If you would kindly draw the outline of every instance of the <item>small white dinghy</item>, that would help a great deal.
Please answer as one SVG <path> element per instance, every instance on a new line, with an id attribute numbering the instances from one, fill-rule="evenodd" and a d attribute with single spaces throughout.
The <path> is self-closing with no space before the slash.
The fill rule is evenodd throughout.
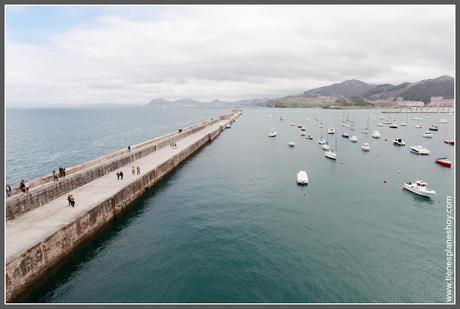
<path id="1" fill-rule="evenodd" d="M 335 134 L 335 128 L 329 128 L 327 132 L 329 134 Z"/>
<path id="2" fill-rule="evenodd" d="M 323 144 L 321 147 L 322 149 L 327 151 L 330 150 L 330 146 L 327 144 Z"/>
<path id="3" fill-rule="evenodd" d="M 291 141 L 291 142 L 288 143 L 288 146 L 292 148 L 293 147 L 295 147 L 295 143 Z"/>
<path id="4" fill-rule="evenodd" d="M 336 156 L 337 156 L 336 152 L 333 151 L 333 150 L 329 150 L 325 152 L 325 157 L 330 158 L 328 159 L 336 160 Z"/>
<path id="5" fill-rule="evenodd" d="M 369 150 L 370 152 L 370 147 L 369 143 L 363 143 L 361 146 L 362 151 L 368 152 Z"/>
<path id="6" fill-rule="evenodd" d="M 431 198 L 433 196 L 437 193 L 433 190 L 429 190 L 426 183 L 420 180 L 416 180 L 415 183 L 409 182 L 405 183 L 403 188 L 414 193 L 418 195 Z"/>
<path id="7" fill-rule="evenodd" d="M 277 135 L 277 133 L 274 127 L 269 133 L 268 137 L 276 137 Z"/>
<path id="8" fill-rule="evenodd" d="M 377 139 L 380 138 L 380 134 L 379 131 L 373 131 L 372 136 L 372 137 Z"/>
<path id="9" fill-rule="evenodd" d="M 308 174 L 306 173 L 307 172 L 302 170 L 297 173 L 297 183 L 300 185 L 307 185 L 309 180 L 308 178 Z"/>
<path id="10" fill-rule="evenodd" d="M 322 138 L 321 137 L 318 141 L 319 144 L 322 145 L 326 144 L 326 140 L 325 140 Z"/>
<path id="11" fill-rule="evenodd" d="M 428 138 L 432 138 L 432 135 L 430 131 L 425 131 L 423 135 L 423 137 Z"/>
<path id="12" fill-rule="evenodd" d="M 356 143 L 357 143 L 358 139 L 357 140 L 357 136 L 351 136 L 350 139 L 351 142 Z"/>
<path id="13" fill-rule="evenodd" d="M 310 135 L 306 135 L 306 137 L 304 138 L 311 140 L 313 140 L 313 137 Z"/>

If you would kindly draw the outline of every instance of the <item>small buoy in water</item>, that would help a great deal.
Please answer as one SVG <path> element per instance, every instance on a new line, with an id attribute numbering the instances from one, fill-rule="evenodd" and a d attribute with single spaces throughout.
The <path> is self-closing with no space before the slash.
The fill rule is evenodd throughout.
<path id="1" fill-rule="evenodd" d="M 398 174 L 400 174 L 400 171 L 397 171 Z"/>
<path id="2" fill-rule="evenodd" d="M 341 164 L 343 164 L 343 161 L 341 161 Z"/>
<path id="3" fill-rule="evenodd" d="M 385 185 L 387 182 L 385 179 L 384 181 Z"/>
<path id="4" fill-rule="evenodd" d="M 386 141 L 387 141 L 386 137 L 385 140 Z"/>

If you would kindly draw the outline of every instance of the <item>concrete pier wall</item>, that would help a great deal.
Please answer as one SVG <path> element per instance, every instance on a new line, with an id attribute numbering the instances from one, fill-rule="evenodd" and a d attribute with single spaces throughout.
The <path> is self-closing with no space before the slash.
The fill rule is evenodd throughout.
<path id="1" fill-rule="evenodd" d="M 109 198 L 102 201 L 95 207 L 74 221 L 61 228 L 44 240 L 18 255 L 11 258 L 7 261 L 5 270 L 6 282 L 6 301 L 10 302 L 49 271 L 54 266 L 73 251 L 82 243 L 115 217 L 120 214 L 146 191 L 154 185 L 183 161 L 220 134 L 225 129 L 221 126 L 176 154 L 132 183 L 128 185 Z M 95 178 L 106 170 L 114 169 L 118 166 L 131 162 L 136 156 L 143 155 L 133 153 L 128 156 L 124 156 L 108 164 L 90 171 L 80 177 Z M 157 147 L 163 147 L 180 138 L 181 135 L 174 135 L 156 143 Z M 87 180 L 77 180 L 73 183 L 69 184 L 69 188 Z M 224 117 L 230 121 L 235 118 L 237 114 Z M 46 193 L 50 198 L 58 193 L 50 193 Z M 68 189 L 55 189 L 63 191 Z"/>
<path id="2" fill-rule="evenodd" d="M 132 146 L 131 151 L 125 150 L 121 150 L 82 164 L 69 168 L 65 178 L 61 178 L 56 182 L 53 181 L 52 176 L 47 176 L 39 178 L 30 183 L 31 188 L 28 193 L 24 193 L 20 192 L 6 199 L 6 220 L 10 220 L 15 217 L 42 205 L 55 198 L 115 170 L 164 147 L 169 145 L 210 125 L 224 119 L 231 117 L 231 113 L 230 115 L 221 116 L 192 126 L 184 129 L 180 132 L 175 132 Z"/>

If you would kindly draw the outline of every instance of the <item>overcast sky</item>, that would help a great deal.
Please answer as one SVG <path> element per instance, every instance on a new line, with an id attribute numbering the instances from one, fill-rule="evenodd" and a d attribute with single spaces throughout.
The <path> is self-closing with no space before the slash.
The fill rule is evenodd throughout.
<path id="1" fill-rule="evenodd" d="M 397 83 L 431 78 L 446 74 L 454 76 L 454 45 L 455 7 L 446 5 L 432 6 L 306 6 L 161 6 L 6 6 L 5 40 L 6 106 L 27 106 L 103 103 L 145 103 L 153 98 L 162 97 L 168 99 L 191 97 L 201 100 L 233 100 L 258 97 L 278 97 L 353 78 L 372 83 Z"/>

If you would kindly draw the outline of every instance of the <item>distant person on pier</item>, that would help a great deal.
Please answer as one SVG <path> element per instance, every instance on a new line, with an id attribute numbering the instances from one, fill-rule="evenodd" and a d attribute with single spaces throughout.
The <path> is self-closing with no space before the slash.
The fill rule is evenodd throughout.
<path id="1" fill-rule="evenodd" d="M 53 181 L 58 181 L 58 177 L 56 172 L 53 170 L 53 174 L 52 172 L 53 176 Z"/>
<path id="2" fill-rule="evenodd" d="M 117 180 L 121 179 L 120 178 L 120 172 L 117 172 L 116 175 L 117 176 Z"/>
<path id="3" fill-rule="evenodd" d="M 128 146 L 128 151 L 131 151 L 131 148 L 132 147 Z"/>
<path id="4" fill-rule="evenodd" d="M 75 205 L 75 200 L 72 194 L 68 196 L 67 199 L 69 203 L 70 206 L 74 207 Z"/>
<path id="5" fill-rule="evenodd" d="M 65 177 L 65 168 L 59 167 L 59 171 L 60 177 Z"/>
<path id="6" fill-rule="evenodd" d="M 135 168 L 136 167 L 132 166 L 132 175 L 135 175 Z"/>
<path id="7" fill-rule="evenodd" d="M 23 178 L 20 183 L 20 188 L 24 194 L 25 193 L 28 192 L 29 187 L 28 186 L 25 180 Z"/>
<path id="8" fill-rule="evenodd" d="M 137 166 L 137 175 L 139 175 L 141 173 L 140 168 L 141 167 Z"/>
<path id="9" fill-rule="evenodd" d="M 120 176 L 121 180 L 123 180 L 123 176 L 124 176 L 122 171 L 120 171 Z"/>
<path id="10" fill-rule="evenodd" d="M 10 186 L 8 185 L 6 185 L 6 191 L 7 197 L 10 197 L 11 195 L 12 190 Z"/>

